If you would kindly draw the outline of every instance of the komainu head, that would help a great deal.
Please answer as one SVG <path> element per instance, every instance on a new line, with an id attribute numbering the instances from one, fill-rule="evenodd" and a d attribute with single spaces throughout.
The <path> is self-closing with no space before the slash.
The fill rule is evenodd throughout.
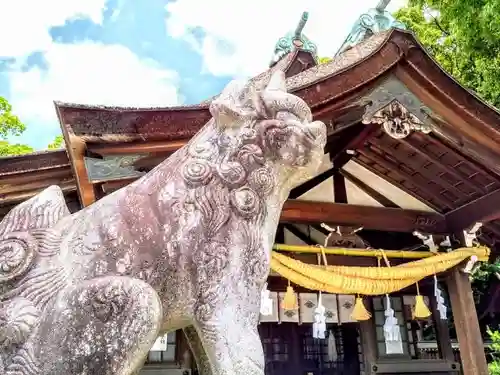
<path id="1" fill-rule="evenodd" d="M 225 138 L 228 147 L 249 157 L 246 167 L 252 169 L 248 162 L 253 161 L 261 161 L 271 168 L 281 182 L 286 184 L 290 188 L 315 174 L 321 162 L 326 141 L 326 126 L 321 122 L 312 120 L 311 110 L 301 98 L 286 92 L 284 72 L 279 71 L 274 73 L 266 87 L 258 88 L 236 82 L 230 83 L 218 98 L 211 103 L 210 110 L 220 137 Z"/>

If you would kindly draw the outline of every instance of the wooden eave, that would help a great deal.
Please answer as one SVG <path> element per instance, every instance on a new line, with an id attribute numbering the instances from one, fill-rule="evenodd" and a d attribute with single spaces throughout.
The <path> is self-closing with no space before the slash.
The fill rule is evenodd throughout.
<path id="1" fill-rule="evenodd" d="M 392 30 L 376 35 L 327 63 L 309 68 L 287 78 L 289 90 L 302 98 L 311 106 L 314 116 L 327 122 L 332 134 L 346 126 L 354 126 L 361 130 L 360 118 L 364 111 L 365 102 L 359 101 L 389 76 L 396 77 L 432 112 L 431 117 L 438 127 L 439 134 L 432 133 L 427 135 L 416 132 L 401 141 L 392 139 L 380 129 L 375 129 L 358 144 L 349 145 L 356 150 L 354 160 L 443 214 L 450 213 L 449 220 L 455 220 L 451 215 L 484 195 L 491 195 L 500 188 L 500 114 L 460 85 L 441 69 L 426 52 L 410 32 Z M 191 138 L 210 117 L 207 103 L 199 105 L 156 109 L 93 107 L 56 103 L 62 125 L 73 138 L 85 143 L 85 151 L 79 153 L 78 160 L 88 151 L 100 155 L 127 152 L 147 153 L 154 149 L 154 154 L 161 158 Z M 490 201 L 482 201 L 483 210 L 473 218 L 478 221 L 496 219 L 497 213 Z M 494 220 L 489 222 L 484 234 L 490 243 L 500 236 L 500 223 Z M 334 157 L 345 151 L 345 147 L 336 147 Z M 337 144 L 348 142 L 353 139 L 342 138 Z M 463 227 L 467 222 L 459 222 L 454 228 Z"/>
<path id="2" fill-rule="evenodd" d="M 4 157 L 0 158 L 0 218 L 14 205 L 37 194 L 46 188 L 52 185 L 56 185 L 60 186 L 64 193 L 72 199 L 77 199 L 75 194 L 77 189 L 69 160 L 65 150 L 53 150 L 12 157 Z"/>
<path id="3" fill-rule="evenodd" d="M 69 167 L 70 163 L 65 149 L 60 149 L 58 150 L 53 150 L 38 152 L 17 156 L 0 157 L 0 177 L 15 175 L 43 170 L 49 170 L 59 168 Z"/>

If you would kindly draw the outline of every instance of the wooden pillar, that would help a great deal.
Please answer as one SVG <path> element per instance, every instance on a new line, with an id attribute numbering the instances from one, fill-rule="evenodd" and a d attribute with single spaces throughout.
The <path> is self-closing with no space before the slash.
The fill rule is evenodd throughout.
<path id="1" fill-rule="evenodd" d="M 186 337 L 183 333 L 181 330 L 176 331 L 176 361 L 182 369 L 189 369 L 196 370 L 196 364 L 194 361 L 191 349 L 190 350 L 189 344 Z"/>
<path id="2" fill-rule="evenodd" d="M 360 337 L 361 341 L 361 346 L 363 355 L 364 363 L 364 371 L 365 375 L 371 375 L 377 372 L 372 368 L 377 361 L 378 356 L 377 341 L 374 322 L 374 317 L 368 320 L 359 322 Z M 370 303 L 365 305 L 373 315 L 373 310 Z"/>
<path id="3" fill-rule="evenodd" d="M 364 365 L 365 369 L 364 370 L 365 375 L 373 374 L 372 367 L 377 360 L 377 342 L 374 322 L 374 318 L 365 321 L 361 321 L 357 323 L 359 326 L 360 339 Z M 335 203 L 341 203 L 348 204 L 345 176 L 339 170 L 335 170 L 333 177 L 333 181 L 334 199 Z M 368 297 L 371 301 L 365 301 L 365 305 L 369 311 L 373 314 L 373 310 L 371 300 L 372 297 Z M 349 369 L 346 373 L 350 374 Z M 357 370 L 359 374 L 359 367 Z"/>
<path id="4" fill-rule="evenodd" d="M 286 243 L 285 242 L 285 237 L 284 226 L 283 224 L 279 224 L 277 228 L 277 231 L 275 237 L 275 243 L 282 244 Z"/>
<path id="5" fill-rule="evenodd" d="M 451 273 L 447 279 L 447 285 L 450 298 L 455 327 L 459 344 L 461 358 L 464 375 L 488 375 L 488 369 L 476 310 L 472 292 L 471 284 L 468 275 L 464 273 L 457 267 Z"/>
<path id="6" fill-rule="evenodd" d="M 345 180 L 344 176 L 341 174 L 339 170 L 335 170 L 334 175 L 333 173 L 334 195 L 334 199 L 335 203 L 348 203 L 347 198 L 347 194 Z"/>

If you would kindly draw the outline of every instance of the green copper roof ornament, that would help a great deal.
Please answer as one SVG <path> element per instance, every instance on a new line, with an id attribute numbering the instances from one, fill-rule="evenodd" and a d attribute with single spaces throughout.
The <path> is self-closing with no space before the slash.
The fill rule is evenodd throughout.
<path id="1" fill-rule="evenodd" d="M 300 20 L 295 30 L 288 33 L 283 37 L 279 39 L 275 46 L 274 54 L 270 66 L 272 66 L 277 62 L 283 57 L 289 53 L 297 49 L 305 51 L 311 53 L 316 60 L 317 58 L 317 46 L 302 33 L 308 19 L 308 12 L 303 12 Z"/>
<path id="2" fill-rule="evenodd" d="M 395 19 L 390 12 L 385 9 L 390 2 L 390 0 L 380 0 L 378 4 L 375 8 L 370 9 L 365 13 L 360 16 L 352 28 L 350 33 L 336 54 L 336 56 L 349 49 L 376 33 L 387 30 L 391 28 L 406 29 L 406 26 L 401 22 Z"/>

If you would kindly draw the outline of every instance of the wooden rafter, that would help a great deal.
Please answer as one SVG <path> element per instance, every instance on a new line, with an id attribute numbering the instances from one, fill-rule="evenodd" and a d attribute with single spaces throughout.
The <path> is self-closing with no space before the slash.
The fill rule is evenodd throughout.
<path id="1" fill-rule="evenodd" d="M 418 152 L 410 148 L 404 150 L 405 143 L 399 146 L 403 146 L 396 149 L 391 148 L 386 142 L 377 142 L 377 144 L 373 146 L 373 149 L 377 149 L 386 155 L 391 155 L 399 161 L 404 161 L 404 165 L 407 169 L 411 169 L 414 171 L 413 175 L 419 173 L 426 181 L 432 181 L 439 178 L 439 185 L 452 193 L 458 197 L 463 197 L 463 192 L 455 185 L 444 178 L 440 178 L 443 172 L 447 172 L 449 168 L 441 171 L 439 168 L 435 168 L 431 169 L 423 167 L 419 160 L 415 157 L 407 156 Z"/>
<path id="2" fill-rule="evenodd" d="M 409 138 L 400 140 L 400 142 L 404 144 L 414 152 L 440 168 L 447 173 L 451 175 L 465 185 L 474 190 L 480 189 L 481 190 L 486 191 L 485 187 L 480 185 L 481 184 L 476 184 L 469 180 L 469 176 L 462 175 L 459 171 L 445 164 L 438 158 L 434 156 L 426 150 L 419 145 L 413 141 L 412 137 L 407 137 Z M 446 145 L 442 143 L 439 145 L 443 148 L 447 149 L 448 152 L 454 152 Z M 426 140 L 430 139 L 431 137 L 427 135 Z"/>
<path id="3" fill-rule="evenodd" d="M 391 173 L 391 175 L 395 175 L 399 177 L 398 180 L 403 181 L 411 181 L 412 186 L 413 185 L 423 192 L 426 192 L 428 189 L 427 185 L 429 181 L 424 178 L 423 176 L 418 173 L 412 175 L 408 173 L 403 165 L 397 164 L 386 159 L 380 154 L 368 148 L 358 150 L 360 155 L 362 155 L 372 163 L 382 167 Z M 453 204 L 439 196 L 432 196 L 433 201 L 428 203 L 435 209 L 444 208 L 448 210 L 453 208 Z M 358 163 L 372 172 L 380 176 L 380 171 L 376 169 L 371 165 L 366 163 L 361 160 L 357 159 Z M 395 179 L 392 179 L 391 183 L 400 188 L 404 191 L 410 194 L 415 194 L 409 190 L 403 185 Z M 387 179 L 387 175 L 383 178 Z"/>
<path id="4" fill-rule="evenodd" d="M 298 198 L 307 192 L 314 188 L 334 175 L 336 169 L 332 167 L 326 171 L 303 183 L 292 190 L 289 195 L 289 199 L 294 199 Z"/>
<path id="5" fill-rule="evenodd" d="M 385 207 L 394 208 L 400 208 L 398 205 L 388 198 L 377 191 L 355 176 L 343 169 L 340 172 L 344 177 L 354 185 L 364 192 L 369 196 L 380 204 Z"/>

